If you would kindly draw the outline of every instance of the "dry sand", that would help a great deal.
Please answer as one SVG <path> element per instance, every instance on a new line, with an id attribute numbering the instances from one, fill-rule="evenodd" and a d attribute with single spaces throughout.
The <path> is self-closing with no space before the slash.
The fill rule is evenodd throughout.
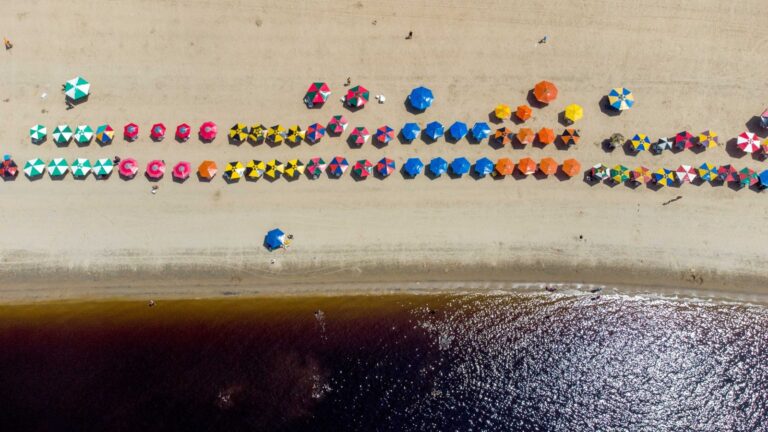
<path id="1" fill-rule="evenodd" d="M 408 157 L 534 157 L 577 158 L 586 166 L 596 163 L 673 167 L 707 161 L 764 169 L 765 163 L 722 147 L 701 153 L 629 156 L 620 150 L 606 154 L 599 143 L 612 133 L 648 133 L 653 139 L 683 130 L 716 130 L 725 140 L 738 134 L 766 104 L 768 58 L 760 54 L 768 43 L 764 1 L 571 1 L 222 1 L 5 1 L 0 30 L 16 47 L 0 54 L 0 148 L 22 162 L 28 158 L 133 156 L 142 164 L 153 158 L 218 161 L 344 155 L 349 159 L 392 157 L 400 164 Z M 661 189 L 590 186 L 578 179 L 406 179 L 396 176 L 357 182 L 351 178 L 226 184 L 220 177 L 210 183 L 161 181 L 156 196 L 147 180 L 29 180 L 0 183 L 3 210 L 0 214 L 0 301 L 18 301 L 100 297 L 194 296 L 361 289 L 372 285 L 384 290 L 452 280 L 438 286 L 503 286 L 502 281 L 560 281 L 659 286 L 763 295 L 767 244 L 765 194 L 708 185 Z M 389 124 L 486 120 L 496 103 L 522 104 L 535 82 L 549 78 L 561 88 L 559 100 L 535 112 L 530 127 L 553 126 L 559 133 L 558 114 L 570 102 L 584 105 L 581 145 L 566 151 L 555 148 L 495 149 L 485 143 L 392 143 L 385 148 L 350 149 L 343 138 L 295 148 L 228 144 L 223 132 L 212 144 L 149 141 L 148 126 L 160 120 L 169 126 L 213 120 L 224 130 L 237 121 L 305 125 L 341 114 L 370 129 Z M 118 128 L 130 121 L 139 123 L 143 134 L 138 142 L 58 148 L 50 141 L 36 147 L 26 137 L 31 124 L 109 124 Z M 347 76 L 388 100 L 351 114 L 338 103 Z M 599 100 L 614 85 L 632 88 L 638 100 L 634 109 L 618 117 L 601 112 Z M 91 99 L 66 111 L 60 84 L 78 74 L 92 81 Z M 416 85 L 430 85 L 437 97 L 432 109 L 418 116 L 405 111 L 405 95 Z M 301 101 L 307 85 L 314 80 L 328 81 L 334 93 L 325 107 L 308 111 Z M 290 250 L 270 253 L 261 247 L 265 231 L 278 226 L 296 237 Z M 679 195 L 684 198 L 665 207 L 661 204 Z M 546 34 L 549 44 L 536 44 Z"/>

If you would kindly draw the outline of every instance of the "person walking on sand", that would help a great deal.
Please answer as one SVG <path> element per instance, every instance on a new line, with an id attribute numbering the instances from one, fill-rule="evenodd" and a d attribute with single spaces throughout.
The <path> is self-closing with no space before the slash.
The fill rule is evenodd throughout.
<path id="1" fill-rule="evenodd" d="M 409 32 L 405 39 L 407 40 L 411 40 L 413 37 L 413 31 L 409 31 Z"/>
<path id="2" fill-rule="evenodd" d="M 13 48 L 13 44 L 8 39 L 4 37 L 3 40 L 6 50 L 11 50 L 9 49 Z"/>

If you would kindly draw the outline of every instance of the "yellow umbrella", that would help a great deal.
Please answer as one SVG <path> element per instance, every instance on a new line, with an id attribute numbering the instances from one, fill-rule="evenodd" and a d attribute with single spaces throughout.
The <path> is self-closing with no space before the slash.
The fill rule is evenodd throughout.
<path id="1" fill-rule="evenodd" d="M 285 134 L 286 130 L 283 126 L 278 124 L 269 128 L 267 132 L 267 140 L 275 144 L 279 144 L 283 142 L 285 138 Z"/>
<path id="2" fill-rule="evenodd" d="M 262 124 L 258 123 L 251 126 L 250 131 L 248 135 L 248 139 L 255 143 L 261 143 L 265 136 L 266 128 Z"/>
<path id="3" fill-rule="evenodd" d="M 265 162 L 258 160 L 250 160 L 246 165 L 246 170 L 245 172 L 248 179 L 254 180 L 260 178 L 266 170 L 266 166 Z"/>
<path id="4" fill-rule="evenodd" d="M 709 148 L 713 148 L 718 146 L 719 139 L 717 133 L 710 130 L 708 130 L 698 135 L 698 142 L 702 147 Z"/>
<path id="5" fill-rule="evenodd" d="M 577 121 L 583 118 L 583 109 L 580 105 L 576 104 L 569 104 L 565 109 L 564 117 L 572 123 Z"/>
<path id="6" fill-rule="evenodd" d="M 507 119 L 511 117 L 511 115 L 512 111 L 510 106 L 505 104 L 500 104 L 495 108 L 494 112 L 495 116 L 500 119 Z"/>
<path id="7" fill-rule="evenodd" d="M 225 178 L 231 181 L 238 181 L 243 175 L 245 168 L 241 162 L 237 161 L 227 163 L 224 173 Z"/>
<path id="8" fill-rule="evenodd" d="M 266 163 L 266 168 L 263 175 L 270 180 L 274 180 L 278 178 L 284 171 L 284 166 L 282 162 L 274 159 Z"/>
<path id="9" fill-rule="evenodd" d="M 303 131 L 299 125 L 293 125 L 288 130 L 287 139 L 291 144 L 298 145 L 304 140 L 305 136 L 305 131 Z"/>
<path id="10" fill-rule="evenodd" d="M 228 135 L 230 139 L 235 141 L 242 142 L 248 137 L 248 129 L 246 125 L 242 123 L 237 123 L 231 127 Z"/>
<path id="11" fill-rule="evenodd" d="M 303 174 L 305 169 L 305 165 L 301 161 L 297 159 L 293 159 L 288 161 L 284 170 L 284 175 L 289 178 L 294 179 L 298 177 L 299 175 Z"/>

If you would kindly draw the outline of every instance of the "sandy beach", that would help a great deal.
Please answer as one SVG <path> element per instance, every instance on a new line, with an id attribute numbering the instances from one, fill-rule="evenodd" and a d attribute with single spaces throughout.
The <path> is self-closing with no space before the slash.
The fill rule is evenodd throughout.
<path id="1" fill-rule="evenodd" d="M 21 163 L 34 157 L 135 157 L 142 166 L 151 159 L 200 161 L 213 158 L 222 167 L 228 161 L 345 156 L 350 160 L 392 157 L 399 165 L 409 157 L 532 158 L 578 159 L 584 167 L 599 163 L 656 168 L 709 162 L 763 170 L 767 164 L 724 145 L 702 152 L 629 155 L 620 149 L 608 154 L 600 143 L 613 133 L 647 133 L 653 140 L 682 131 L 716 130 L 724 143 L 751 126 L 767 104 L 768 58 L 759 55 L 767 43 L 764 2 L 674 1 L 367 1 L 105 1 L 77 0 L 66 2 L 13 0 L 4 4 L 0 32 L 14 43 L 14 49 L 0 53 L 0 149 Z M 692 290 L 708 296 L 718 292 L 758 297 L 766 295 L 767 209 L 763 193 L 705 184 L 651 190 L 556 179 L 404 178 L 397 173 L 386 180 L 328 179 L 227 184 L 220 176 L 208 183 L 192 179 L 180 185 L 166 175 L 154 196 L 146 179 L 62 180 L 20 178 L 0 184 L 4 210 L 0 214 L 0 302 L 14 302 L 90 298 L 150 298 L 350 291 L 370 287 L 377 292 L 423 286 L 497 288 L 513 282 L 574 282 Z M 385 147 L 349 148 L 346 135 L 296 147 L 228 143 L 224 132 L 235 122 L 307 126 L 344 113 L 352 126 L 400 128 L 404 122 L 487 121 L 496 104 L 523 105 L 534 84 L 544 78 L 559 85 L 557 101 L 535 112 L 527 127 L 563 129 L 557 115 L 571 102 L 584 106 L 585 118 L 577 123 L 583 139 L 576 148 L 495 148 L 484 142 L 391 143 Z M 29 142 L 28 128 L 35 124 L 105 124 L 121 131 L 124 124 L 135 121 L 143 128 L 139 141 L 59 148 L 50 140 L 38 146 Z M 213 143 L 149 140 L 152 123 L 197 125 L 214 120 L 222 131 Z M 388 100 L 352 113 L 339 103 L 347 76 Z M 638 101 L 632 110 L 615 117 L 601 111 L 600 99 L 614 86 L 632 88 Z M 78 74 L 90 79 L 92 95 L 87 102 L 67 111 L 60 85 Z M 403 102 L 411 88 L 422 85 L 433 88 L 436 103 L 424 114 L 408 113 Z M 327 81 L 334 93 L 322 109 L 307 109 L 301 99 L 312 81 Z M 261 246 L 265 232 L 277 226 L 296 237 L 288 250 L 270 253 Z M 508 120 L 503 123 L 516 131 L 520 126 Z"/>

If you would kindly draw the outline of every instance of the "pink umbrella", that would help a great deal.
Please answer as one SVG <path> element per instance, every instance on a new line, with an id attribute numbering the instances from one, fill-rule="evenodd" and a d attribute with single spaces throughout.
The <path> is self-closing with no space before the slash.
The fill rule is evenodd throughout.
<path id="1" fill-rule="evenodd" d="M 124 136 L 126 140 L 132 141 L 136 139 L 138 139 L 137 138 L 139 134 L 139 126 L 134 123 L 130 123 L 125 125 L 124 130 Z"/>
<path id="2" fill-rule="evenodd" d="M 158 180 L 162 178 L 165 172 L 165 163 L 161 160 L 152 160 L 147 164 L 146 171 L 146 175 L 151 179 Z"/>
<path id="3" fill-rule="evenodd" d="M 690 183 L 695 180 L 698 176 L 697 172 L 692 166 L 688 165 L 680 165 L 675 171 L 676 176 L 681 183 L 685 183 L 686 182 Z"/>
<path id="4" fill-rule="evenodd" d="M 748 132 L 744 132 L 737 136 L 737 146 L 746 153 L 754 153 L 760 149 L 760 141 L 754 133 Z"/>
<path id="5" fill-rule="evenodd" d="M 179 180 L 184 180 L 188 178 L 190 174 L 191 170 L 191 164 L 186 161 L 181 161 L 174 166 L 172 172 L 173 177 Z"/>
<path id="6" fill-rule="evenodd" d="M 150 136 L 153 140 L 158 141 L 163 139 L 165 135 L 166 131 L 166 126 L 162 123 L 157 123 L 153 125 L 151 129 Z"/>
<path id="7" fill-rule="evenodd" d="M 348 125 L 348 121 L 343 115 L 337 115 L 332 117 L 327 126 L 327 132 L 331 134 L 339 135 L 344 132 L 344 131 Z"/>
<path id="8" fill-rule="evenodd" d="M 136 160 L 132 158 L 125 158 L 120 161 L 118 165 L 118 171 L 120 175 L 125 178 L 133 178 L 138 171 L 138 166 Z"/>
<path id="9" fill-rule="evenodd" d="M 366 142 L 370 138 L 370 134 L 366 127 L 356 127 L 353 131 L 350 136 L 352 138 L 354 145 L 360 146 Z"/>
<path id="10" fill-rule="evenodd" d="M 201 139 L 205 141 L 213 141 L 217 134 L 217 125 L 213 122 L 209 121 L 204 123 L 200 126 L 199 133 Z"/>
<path id="11" fill-rule="evenodd" d="M 191 128 L 188 124 L 184 123 L 181 124 L 176 127 L 176 138 L 181 141 L 185 141 L 189 138 L 191 130 Z"/>

